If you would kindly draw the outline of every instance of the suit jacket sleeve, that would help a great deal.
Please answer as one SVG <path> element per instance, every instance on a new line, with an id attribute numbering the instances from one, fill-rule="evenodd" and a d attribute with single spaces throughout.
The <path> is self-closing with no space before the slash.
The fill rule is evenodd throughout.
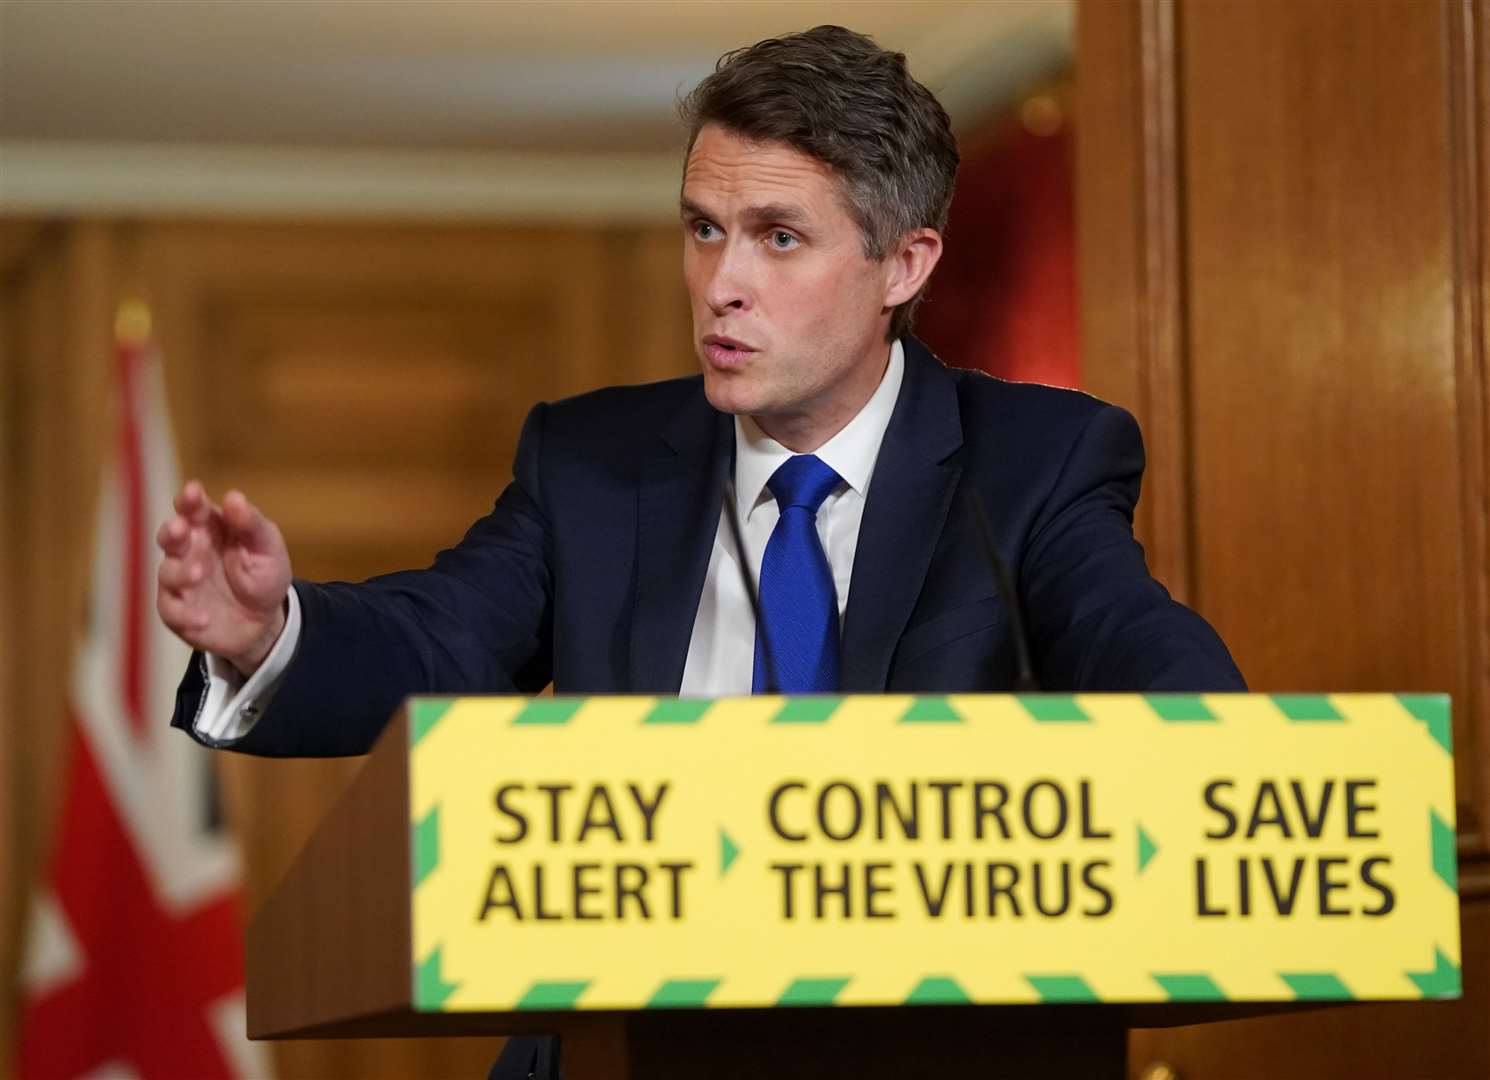
<path id="1" fill-rule="evenodd" d="M 456 547 L 440 553 L 430 568 L 380 576 L 359 584 L 295 582 L 303 619 L 298 648 L 266 713 L 232 749 L 273 756 L 327 756 L 366 753 L 403 697 L 415 693 L 536 692 L 550 681 L 552 657 L 552 540 L 544 502 L 541 461 L 546 406 L 540 404 L 529 414 L 519 441 L 513 479 L 488 515 L 474 524 Z M 189 731 L 204 689 L 200 655 L 196 655 L 179 689 L 173 724 Z"/>
<path id="2" fill-rule="evenodd" d="M 1139 493 L 1144 454 L 1137 423 L 1122 409 L 1105 405 L 1092 414 L 1077 437 L 1045 503 L 1034 521 L 1021 576 L 1032 645 L 1042 686 L 1092 691 L 1244 691 L 1246 684 L 1219 636 L 1200 616 L 1174 600 L 1148 572 L 1142 549 L 1132 535 L 1133 512 Z"/>

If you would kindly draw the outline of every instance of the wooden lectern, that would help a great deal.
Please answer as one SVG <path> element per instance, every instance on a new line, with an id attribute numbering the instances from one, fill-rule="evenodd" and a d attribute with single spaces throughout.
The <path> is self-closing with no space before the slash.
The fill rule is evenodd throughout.
<path id="1" fill-rule="evenodd" d="M 412 898 L 417 854 L 411 832 L 411 746 L 421 737 L 413 706 L 405 705 L 391 723 L 366 763 L 249 928 L 247 950 L 248 1031 L 252 1038 L 403 1037 L 558 1034 L 562 1039 L 566 1080 L 644 1077 L 963 1077 L 1120 1078 L 1126 1074 L 1126 1029 L 1241 1018 L 1309 1005 L 1230 1001 L 1115 1004 L 898 1005 L 780 1008 L 639 1008 L 633 1011 L 420 1011 L 419 973 L 411 961 L 414 929 Z"/>

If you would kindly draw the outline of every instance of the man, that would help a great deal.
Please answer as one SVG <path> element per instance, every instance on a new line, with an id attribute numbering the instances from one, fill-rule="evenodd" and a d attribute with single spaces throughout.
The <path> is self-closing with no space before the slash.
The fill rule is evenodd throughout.
<path id="1" fill-rule="evenodd" d="M 402 697 L 415 692 L 624 692 L 742 694 L 760 691 L 1002 691 L 1015 685 L 1019 639 L 980 541 L 980 505 L 1024 607 L 1036 672 L 1046 688 L 1066 690 L 1243 690 L 1242 680 L 1213 630 L 1151 580 L 1130 528 L 1142 467 L 1141 439 L 1129 415 L 1084 395 L 947 369 L 908 333 L 913 311 L 939 258 L 958 157 L 944 110 L 907 72 L 902 58 L 843 28 L 821 27 L 730 53 L 682 104 L 690 135 L 681 195 L 684 262 L 702 375 L 644 387 L 616 388 L 533 409 L 520 438 L 512 484 L 462 541 L 427 568 L 354 585 L 295 582 L 280 531 L 236 491 L 215 508 L 197 483 L 187 484 L 160 533 L 159 613 L 199 654 L 182 683 L 174 723 L 211 744 L 275 756 L 364 753 Z M 746 579 L 758 576 L 760 621 Z"/>

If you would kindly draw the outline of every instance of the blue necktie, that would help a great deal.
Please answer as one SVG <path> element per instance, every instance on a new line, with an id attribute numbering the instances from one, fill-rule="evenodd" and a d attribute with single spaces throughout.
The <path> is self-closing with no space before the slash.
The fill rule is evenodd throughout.
<path id="1" fill-rule="evenodd" d="M 780 509 L 780 517 L 768 541 L 761 566 L 759 592 L 761 622 L 757 627 L 752 692 L 829 693 L 839 689 L 839 622 L 835 583 L 816 529 L 816 514 L 823 501 L 841 482 L 839 475 L 814 455 L 793 456 L 776 470 L 767 484 Z M 772 668 L 768 679 L 767 654 Z"/>

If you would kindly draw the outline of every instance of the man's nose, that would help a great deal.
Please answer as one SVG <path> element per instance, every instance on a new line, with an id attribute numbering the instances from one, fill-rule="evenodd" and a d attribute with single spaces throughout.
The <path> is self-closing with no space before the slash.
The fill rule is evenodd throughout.
<path id="1" fill-rule="evenodd" d="M 731 244 L 726 244 L 716 260 L 706 285 L 704 299 L 715 315 L 722 315 L 731 309 L 744 310 L 750 308 L 751 298 L 748 269 L 744 255 Z"/>

